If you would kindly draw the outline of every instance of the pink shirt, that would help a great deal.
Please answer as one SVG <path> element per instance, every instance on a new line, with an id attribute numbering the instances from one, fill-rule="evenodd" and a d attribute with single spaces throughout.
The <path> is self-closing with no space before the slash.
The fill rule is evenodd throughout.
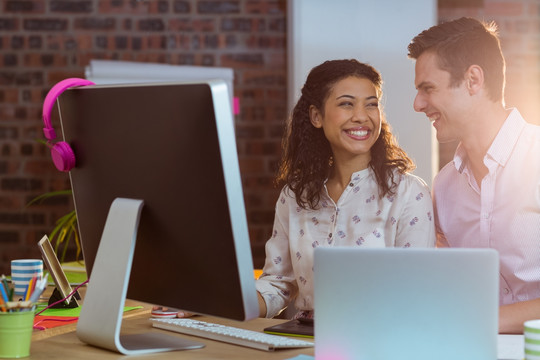
<path id="1" fill-rule="evenodd" d="M 495 248 L 500 254 L 500 304 L 504 305 L 540 297 L 540 127 L 525 122 L 517 109 L 513 109 L 500 130 L 484 158 L 484 163 L 490 172 L 483 178 L 480 189 L 467 165 L 467 154 L 460 145 L 456 151 L 453 162 L 446 165 L 434 179 L 433 190 L 437 246 L 446 247 Z"/>

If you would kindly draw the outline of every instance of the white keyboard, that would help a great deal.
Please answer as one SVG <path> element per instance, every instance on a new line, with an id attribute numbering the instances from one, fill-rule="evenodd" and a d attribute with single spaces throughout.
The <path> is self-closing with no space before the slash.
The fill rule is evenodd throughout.
<path id="1" fill-rule="evenodd" d="M 190 319 L 174 318 L 170 319 L 164 318 L 151 319 L 153 327 L 172 331 L 184 334 L 197 336 L 210 339 L 229 343 L 253 348 L 268 351 L 272 351 L 278 349 L 292 348 L 311 347 L 315 345 L 311 342 L 282 336 L 278 336 L 239 328 Z"/>

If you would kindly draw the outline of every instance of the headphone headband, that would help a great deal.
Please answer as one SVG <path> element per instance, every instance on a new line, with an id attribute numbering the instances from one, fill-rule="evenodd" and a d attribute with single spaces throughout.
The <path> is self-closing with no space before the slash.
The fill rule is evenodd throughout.
<path id="1" fill-rule="evenodd" d="M 43 109 L 42 113 L 44 125 L 45 126 L 43 130 L 46 140 L 53 140 L 56 138 L 56 134 L 52 126 L 51 118 L 51 114 L 54 104 L 56 100 L 63 92 L 69 88 L 74 87 L 80 86 L 95 85 L 94 83 L 88 80 L 79 78 L 68 78 L 57 83 L 48 93 L 45 98 L 43 105 Z"/>
<path id="2" fill-rule="evenodd" d="M 42 116 L 44 124 L 43 130 L 45 137 L 48 141 L 48 145 L 51 149 L 51 155 L 54 163 L 58 170 L 65 172 L 69 172 L 75 165 L 75 156 L 71 148 L 67 143 L 62 141 L 52 145 L 52 141 L 56 138 L 56 134 L 52 126 L 51 119 L 51 114 L 54 104 L 59 96 L 68 88 L 80 86 L 95 85 L 94 83 L 86 79 L 74 78 L 68 78 L 57 83 L 46 95 L 43 105 Z"/>

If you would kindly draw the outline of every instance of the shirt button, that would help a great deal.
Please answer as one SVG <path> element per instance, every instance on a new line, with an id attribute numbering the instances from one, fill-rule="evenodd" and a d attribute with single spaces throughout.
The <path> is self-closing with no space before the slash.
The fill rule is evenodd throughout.
<path id="1" fill-rule="evenodd" d="M 510 292 L 511 291 L 507 288 L 504 288 L 504 292 L 507 296 Z"/>
<path id="2" fill-rule="evenodd" d="M 482 213 L 482 218 L 484 219 L 488 219 L 489 217 L 489 213 Z"/>
<path id="3" fill-rule="evenodd" d="M 348 185 L 351 187 L 355 186 L 354 185 L 352 182 Z"/>
<path id="4" fill-rule="evenodd" d="M 332 233 L 329 233 L 329 238 L 332 238 Z"/>

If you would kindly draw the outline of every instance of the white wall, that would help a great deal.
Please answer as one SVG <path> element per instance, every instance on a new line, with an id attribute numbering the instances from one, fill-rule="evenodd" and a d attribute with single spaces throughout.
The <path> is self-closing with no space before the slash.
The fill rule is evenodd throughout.
<path id="1" fill-rule="evenodd" d="M 407 46 L 415 35 L 436 23 L 437 0 L 289 0 L 288 5 L 288 26 L 289 110 L 293 107 L 299 96 L 300 90 L 310 69 L 326 60 L 334 59 L 355 58 L 362 62 L 369 63 L 381 72 L 384 82 L 384 97 L 383 102 L 388 121 L 391 125 L 400 144 L 414 160 L 417 166 L 415 174 L 421 177 L 430 185 L 433 177 L 438 170 L 438 148 L 432 127 L 425 115 L 414 112 L 413 101 L 416 93 L 414 85 L 414 61 L 407 58 Z"/>

